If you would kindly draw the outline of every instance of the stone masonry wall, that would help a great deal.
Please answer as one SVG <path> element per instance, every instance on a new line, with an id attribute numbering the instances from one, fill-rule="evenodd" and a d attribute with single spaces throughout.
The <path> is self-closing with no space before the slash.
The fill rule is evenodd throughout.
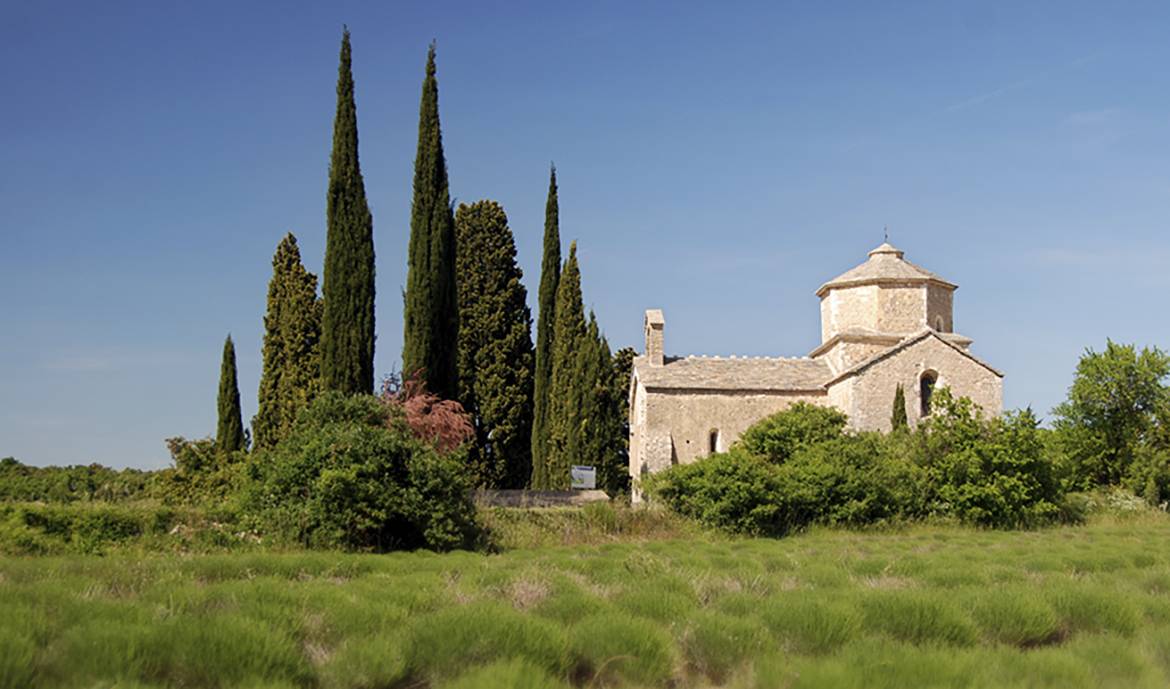
<path id="1" fill-rule="evenodd" d="M 848 386 L 849 392 L 830 390 L 830 399 L 841 399 L 848 404 L 843 409 L 850 417 L 850 426 L 861 429 L 888 431 L 896 386 L 900 382 L 904 387 L 910 423 L 916 425 L 920 417 L 920 380 L 923 373 L 929 370 L 938 373 L 937 386 L 947 386 L 957 396 L 969 397 L 989 415 L 997 415 L 1002 412 L 1002 379 L 988 369 L 931 336 L 866 369 L 860 374 L 837 383 L 833 388 Z"/>

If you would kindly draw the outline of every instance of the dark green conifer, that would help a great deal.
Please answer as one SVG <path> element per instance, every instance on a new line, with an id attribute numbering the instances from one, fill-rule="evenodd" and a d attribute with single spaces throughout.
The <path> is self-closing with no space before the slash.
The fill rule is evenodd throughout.
<path id="1" fill-rule="evenodd" d="M 268 287 L 267 312 L 264 318 L 263 364 L 258 397 L 258 411 L 252 422 L 254 449 L 270 449 L 289 433 L 297 415 L 315 396 L 320 384 L 319 342 L 321 323 L 321 303 L 317 296 L 317 277 L 304 268 L 295 236 L 289 232 L 280 242 L 272 259 L 273 274 Z"/>
<path id="2" fill-rule="evenodd" d="M 550 177 L 546 208 L 540 283 L 538 295 L 538 314 L 535 359 L 534 394 L 534 407 L 531 446 L 533 473 L 531 479 L 531 485 L 545 485 L 544 471 L 546 467 L 548 436 L 546 419 L 548 412 L 548 390 L 551 383 L 552 359 L 552 344 L 555 320 L 555 306 L 561 267 L 561 258 L 559 228 L 559 210 L 556 171 L 555 166 L 550 169 Z"/>
<path id="3" fill-rule="evenodd" d="M 434 43 L 429 47 L 420 105 L 419 134 L 415 168 L 404 316 L 403 372 L 407 376 L 420 375 L 430 391 L 445 399 L 454 399 L 457 395 L 457 342 L 458 324 L 455 264 L 456 240 L 439 116 Z"/>
<path id="4" fill-rule="evenodd" d="M 570 467 L 579 456 L 582 390 L 578 378 L 578 353 L 587 334 L 575 241 L 560 275 L 555 309 L 556 317 L 553 334 L 551 383 L 549 388 L 547 426 L 548 439 L 543 485 L 533 485 L 539 489 L 568 489 L 570 484 Z"/>
<path id="5" fill-rule="evenodd" d="M 233 342 L 229 334 L 224 341 L 217 403 L 218 411 L 218 419 L 216 437 L 216 449 L 223 454 L 245 449 L 245 439 L 243 427 L 238 386 L 236 360 Z"/>
<path id="6" fill-rule="evenodd" d="M 375 270 L 372 219 L 368 206 L 358 157 L 358 134 L 351 62 L 350 33 L 345 29 L 341 47 L 337 87 L 337 102 L 330 169 L 327 208 L 327 235 L 322 292 L 324 302 L 321 333 L 321 381 L 324 389 L 349 394 L 369 393 L 373 392 Z"/>
<path id="7" fill-rule="evenodd" d="M 456 263 L 458 275 L 459 333 L 458 354 L 459 400 L 472 418 L 477 438 L 467 457 L 480 485 L 493 488 L 523 488 L 531 472 L 531 439 L 533 352 L 531 336 L 531 317 L 521 271 L 516 261 L 516 248 L 504 209 L 496 202 L 487 200 L 459 206 L 456 216 Z"/>
<path id="8" fill-rule="evenodd" d="M 611 413 L 609 436 L 611 444 L 607 456 L 611 458 L 604 471 L 599 476 L 599 486 L 612 496 L 630 492 L 629 459 L 629 399 L 633 360 L 636 355 L 634 348 L 626 347 L 614 352 L 612 359 L 612 373 L 610 381 Z"/>
<path id="9" fill-rule="evenodd" d="M 902 384 L 899 383 L 896 388 L 893 405 L 891 421 L 891 426 L 893 431 L 903 430 L 908 428 L 908 418 L 906 408 L 906 403 L 904 390 Z"/>

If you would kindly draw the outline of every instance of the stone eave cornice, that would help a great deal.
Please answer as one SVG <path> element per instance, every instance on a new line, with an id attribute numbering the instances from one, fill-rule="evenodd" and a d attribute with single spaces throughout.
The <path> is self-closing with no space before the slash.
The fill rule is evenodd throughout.
<path id="1" fill-rule="evenodd" d="M 873 285 L 910 287 L 931 284 L 953 291 L 957 290 L 958 286 L 940 278 L 934 277 L 920 276 L 922 277 L 872 277 L 828 282 L 823 284 L 816 292 L 816 296 L 823 299 L 831 290 Z"/>
<path id="2" fill-rule="evenodd" d="M 932 329 L 926 329 L 905 339 L 896 345 L 865 360 L 847 369 L 827 382 L 824 387 L 828 388 L 847 378 L 851 377 L 888 358 L 908 347 L 930 337 L 934 337 L 940 342 L 967 358 L 978 364 L 1000 378 L 1005 374 L 961 347 L 948 340 Z"/>
<path id="3" fill-rule="evenodd" d="M 809 353 L 808 358 L 816 358 L 832 349 L 837 343 L 853 343 L 887 345 L 892 346 L 896 345 L 906 338 L 906 334 L 864 333 L 846 333 L 837 333 Z"/>
<path id="4" fill-rule="evenodd" d="M 738 388 L 686 387 L 662 386 L 651 386 L 643 385 L 646 392 L 651 393 L 674 395 L 681 394 L 707 395 L 746 396 L 753 395 L 788 396 L 827 395 L 827 387 L 823 385 L 805 388 L 752 388 L 748 387 Z"/>

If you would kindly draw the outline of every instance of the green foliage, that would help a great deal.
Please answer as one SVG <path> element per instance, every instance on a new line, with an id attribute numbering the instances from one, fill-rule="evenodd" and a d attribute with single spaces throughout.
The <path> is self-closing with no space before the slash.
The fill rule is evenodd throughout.
<path id="1" fill-rule="evenodd" d="M 1170 404 L 1170 396 L 1164 383 L 1170 372 L 1170 356 L 1156 347 L 1138 350 L 1134 345 L 1120 345 L 1108 340 L 1105 350 L 1099 353 L 1089 349 L 1080 359 L 1067 401 L 1056 407 L 1054 427 L 1071 464 L 1073 486 L 1079 489 L 1087 489 L 1097 485 L 1120 485 L 1126 477 L 1140 446 L 1148 441 L 1157 429 L 1157 418 Z"/>
<path id="2" fill-rule="evenodd" d="M 955 399 L 945 387 L 936 390 L 932 401 L 933 413 L 917 434 L 916 456 L 926 472 L 928 509 L 936 513 L 954 515 L 966 522 L 991 527 L 1016 527 L 1050 522 L 1056 517 L 1063 490 L 1046 455 L 1037 420 L 1029 409 L 986 421 L 968 398 Z"/>
<path id="3" fill-rule="evenodd" d="M 705 526 L 733 533 L 752 535 L 783 535 L 790 528 L 784 508 L 785 486 L 776 466 L 765 460 L 737 448 L 728 453 L 711 455 L 694 463 L 676 466 L 648 477 L 644 488 L 651 497 L 661 501 L 678 514 L 694 519 Z"/>
<path id="4" fill-rule="evenodd" d="M 546 423 L 548 439 L 543 485 L 533 484 L 535 489 L 568 489 L 570 485 L 570 467 L 580 459 L 582 385 L 577 376 L 582 347 L 587 334 L 575 241 L 570 245 L 570 254 L 563 267 L 558 287 L 555 312 L 556 316 L 552 349 L 553 357 Z"/>
<path id="5" fill-rule="evenodd" d="M 548 437 L 547 426 L 549 390 L 552 378 L 553 343 L 555 319 L 555 307 L 561 268 L 561 257 L 559 227 L 559 206 L 555 166 L 551 170 L 546 208 L 540 283 L 538 295 L 538 313 L 534 377 L 533 416 L 531 447 L 532 475 L 530 479 L 531 487 L 542 487 L 548 484 L 546 478 Z"/>
<path id="6" fill-rule="evenodd" d="M 444 399 L 458 399 L 457 355 L 458 329 L 458 297 L 455 267 L 457 246 L 455 225 L 451 207 L 448 176 L 441 135 L 435 60 L 435 46 L 432 42 L 428 52 L 420 105 L 418 146 L 415 160 L 404 318 L 403 372 L 406 377 L 420 375 L 428 390 Z"/>
<path id="7" fill-rule="evenodd" d="M 787 514 L 786 521 L 795 528 L 814 523 L 855 527 L 921 516 L 923 471 L 878 433 L 865 433 L 836 438 L 812 445 L 796 453 L 778 472 L 784 485 L 784 503 Z"/>
<path id="8" fill-rule="evenodd" d="M 388 418 L 388 409 L 376 396 L 346 397 L 338 393 L 324 393 L 302 413 L 291 435 L 265 456 L 248 465 L 251 480 L 245 505 L 262 532 L 279 539 L 306 546 L 384 551 L 394 549 L 423 547 L 442 550 L 470 545 L 475 537 L 474 510 L 467 493 L 471 487 L 460 455 L 441 455 L 431 446 L 416 439 L 402 418 Z"/>
<path id="9" fill-rule="evenodd" d="M 216 437 L 216 450 L 225 454 L 247 449 L 241 411 L 234 346 L 230 334 L 225 340 L 223 349 L 217 402 L 218 418 Z"/>
<path id="10" fill-rule="evenodd" d="M 372 218 L 368 205 L 359 161 L 357 120 L 349 31 L 345 30 L 342 38 L 337 81 L 337 101 L 329 175 L 327 210 L 327 231 L 323 278 L 323 305 L 320 342 L 321 382 L 324 389 L 349 394 L 371 394 L 374 386 L 375 294 L 375 263 Z"/>
<path id="11" fill-rule="evenodd" d="M 674 666 L 674 653 L 672 641 L 660 625 L 622 613 L 606 613 L 587 617 L 573 626 L 570 641 L 572 650 L 579 663 L 578 671 L 601 685 L 631 683 L 637 686 L 650 686 L 662 684 L 669 679 Z"/>
<path id="12" fill-rule="evenodd" d="M 630 489 L 629 460 L 629 399 L 633 362 L 636 352 L 629 346 L 615 351 L 612 358 L 612 374 L 609 384 L 609 405 L 606 436 L 610 441 L 599 467 L 599 487 L 612 496 L 628 493 Z"/>
<path id="13" fill-rule="evenodd" d="M 847 415 L 834 408 L 799 402 L 786 409 L 754 424 L 743 433 L 739 442 L 747 453 L 766 458 L 775 463 L 782 464 L 799 451 L 815 444 L 841 437 L 847 422 Z"/>
<path id="14" fill-rule="evenodd" d="M 121 502 L 141 499 L 147 495 L 153 474 L 135 469 L 114 470 L 98 464 L 57 467 L 34 467 L 25 465 L 8 456 L 0 461 L 0 502 L 28 502 L 61 503 L 98 501 L 109 502 Z"/>
<path id="15" fill-rule="evenodd" d="M 891 419 L 891 426 L 892 430 L 897 431 L 908 429 L 908 418 L 906 408 L 906 402 L 904 388 L 900 382 L 896 388 Z"/>
<path id="16" fill-rule="evenodd" d="M 930 516 L 954 517 L 981 526 L 1008 528 L 1053 522 L 1063 514 L 1063 489 L 1035 418 L 1029 411 L 1010 414 L 986 421 L 967 398 L 955 400 L 945 388 L 935 392 L 935 414 L 913 434 L 843 433 L 844 416 L 834 410 L 799 404 L 753 425 L 730 453 L 713 455 L 692 464 L 673 467 L 647 479 L 646 490 L 673 510 L 708 526 L 736 533 L 780 535 L 815 524 L 861 526 Z"/>
<path id="17" fill-rule="evenodd" d="M 533 357 L 531 319 L 513 237 L 503 208 L 495 201 L 480 201 L 471 205 L 461 204 L 455 216 L 457 241 L 456 256 L 459 304 L 459 400 L 470 415 L 475 429 L 475 443 L 468 451 L 468 459 L 478 485 L 494 488 L 523 488 L 532 473 L 531 460 Z"/>
<path id="18" fill-rule="evenodd" d="M 258 394 L 258 411 L 252 422 L 254 449 L 269 449 L 290 432 L 297 415 L 315 396 L 320 384 L 320 358 L 319 345 L 321 326 L 322 304 L 317 295 L 317 277 L 304 268 L 295 236 L 289 232 L 280 242 L 272 259 L 273 274 L 268 287 L 267 312 L 264 318 L 263 365 Z"/>

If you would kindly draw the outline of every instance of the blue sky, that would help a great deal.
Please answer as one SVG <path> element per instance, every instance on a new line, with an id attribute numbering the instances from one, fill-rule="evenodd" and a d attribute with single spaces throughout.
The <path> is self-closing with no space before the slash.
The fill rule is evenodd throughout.
<path id="1" fill-rule="evenodd" d="M 220 349 L 228 331 L 236 339 L 245 416 L 254 415 L 266 288 L 272 251 L 285 231 L 297 234 L 310 271 L 320 272 L 338 44 L 343 23 L 352 29 L 362 164 L 376 228 L 378 375 L 397 369 L 417 111 L 426 45 L 437 39 L 441 113 L 453 193 L 459 201 L 494 198 L 506 206 L 530 292 L 537 285 L 548 162 L 558 166 L 563 239 L 579 241 L 585 296 L 615 346 L 638 345 L 644 308 L 665 309 L 667 349 L 672 354 L 803 355 L 818 343 L 818 284 L 862 261 L 889 224 L 892 240 L 914 261 L 957 283 L 956 330 L 976 339 L 974 351 L 1006 372 L 1005 403 L 1046 413 L 1063 398 L 1079 355 L 1107 339 L 1170 347 L 1165 298 L 1170 289 L 1170 8 L 1163 3 L 573 3 L 261 3 L 36 3 L 6 3 L 0 30 L 0 342 L 0 452 L 33 464 L 89 463 L 152 468 L 169 464 L 163 438 L 212 433 Z"/>

